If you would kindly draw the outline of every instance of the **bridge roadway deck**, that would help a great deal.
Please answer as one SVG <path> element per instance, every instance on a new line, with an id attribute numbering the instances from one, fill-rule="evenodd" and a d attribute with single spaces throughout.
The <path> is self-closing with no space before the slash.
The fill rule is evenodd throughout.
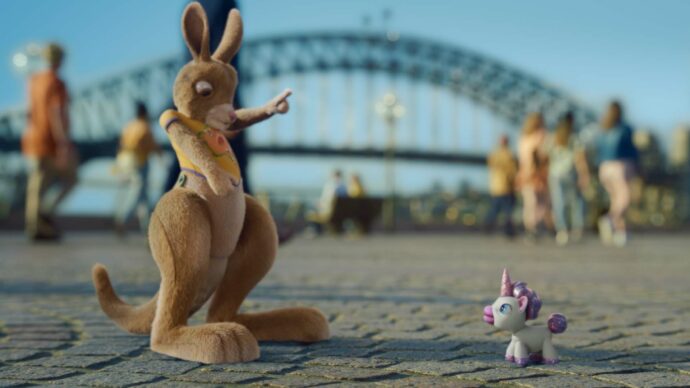
<path id="1" fill-rule="evenodd" d="M 205 366 L 157 355 L 148 350 L 147 337 L 122 333 L 100 312 L 89 282 L 89 268 L 95 261 L 106 263 L 119 291 L 128 301 L 141 302 L 157 289 L 158 274 L 143 238 L 133 237 L 123 243 L 107 234 L 69 234 L 62 245 L 29 246 L 19 234 L 0 234 L 0 386 L 59 384 L 67 386 L 125 386 L 147 384 L 154 386 L 215 386 L 245 383 L 263 386 L 367 385 L 396 386 L 524 386 L 529 387 L 690 386 L 690 313 L 689 304 L 690 241 L 683 235 L 637 235 L 626 249 L 603 248 L 592 238 L 579 245 L 561 249 L 546 241 L 535 247 L 477 235 L 414 235 L 380 236 L 360 240 L 327 238 L 312 240 L 297 238 L 281 248 L 276 266 L 245 304 L 246 311 L 298 304 L 317 305 L 330 317 L 334 339 L 314 345 L 263 343 L 261 360 L 249 364 Z M 569 317 L 569 329 L 554 339 L 564 358 L 559 365 L 516 368 L 501 359 L 509 336 L 482 323 L 482 307 L 497 296 L 500 272 L 505 265 L 511 269 L 514 279 L 526 280 L 542 296 L 544 303 L 540 320 L 558 310 Z"/>

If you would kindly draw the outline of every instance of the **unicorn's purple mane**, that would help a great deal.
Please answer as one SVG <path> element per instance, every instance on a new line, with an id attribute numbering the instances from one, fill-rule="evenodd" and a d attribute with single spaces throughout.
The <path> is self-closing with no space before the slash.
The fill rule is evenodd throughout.
<path id="1" fill-rule="evenodd" d="M 537 318 L 542 305 L 541 300 L 536 292 L 529 288 L 528 288 L 526 283 L 521 281 L 512 282 L 507 271 L 504 271 L 500 296 L 511 296 L 517 299 L 523 296 L 527 297 L 526 320 L 532 320 Z"/>

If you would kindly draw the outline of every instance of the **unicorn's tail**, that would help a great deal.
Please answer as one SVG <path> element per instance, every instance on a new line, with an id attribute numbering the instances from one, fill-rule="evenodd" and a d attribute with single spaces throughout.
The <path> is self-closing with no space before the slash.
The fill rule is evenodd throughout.
<path id="1" fill-rule="evenodd" d="M 563 314 L 554 313 L 549 316 L 547 323 L 548 328 L 551 333 L 558 334 L 563 333 L 567 328 L 567 319 Z"/>

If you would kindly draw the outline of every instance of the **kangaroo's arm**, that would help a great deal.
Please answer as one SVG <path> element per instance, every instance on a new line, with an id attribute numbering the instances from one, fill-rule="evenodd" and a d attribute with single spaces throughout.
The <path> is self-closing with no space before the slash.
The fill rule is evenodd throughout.
<path id="1" fill-rule="evenodd" d="M 238 131 L 265 120 L 271 117 L 277 113 L 284 114 L 289 110 L 289 105 L 287 99 L 292 93 L 291 89 L 287 89 L 267 102 L 264 106 L 252 108 L 247 108 L 236 110 L 237 120 L 230 126 L 229 131 Z"/>
<path id="2" fill-rule="evenodd" d="M 231 190 L 230 177 L 218 164 L 213 156 L 211 151 L 205 143 L 197 137 L 195 133 L 178 121 L 169 124 L 168 128 L 169 136 L 191 162 L 195 165 L 199 167 L 207 179 L 209 185 L 215 194 L 221 196 L 227 195 Z"/>

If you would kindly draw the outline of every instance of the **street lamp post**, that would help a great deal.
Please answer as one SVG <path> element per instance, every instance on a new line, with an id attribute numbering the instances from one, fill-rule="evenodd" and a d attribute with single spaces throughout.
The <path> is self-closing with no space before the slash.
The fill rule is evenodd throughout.
<path id="1" fill-rule="evenodd" d="M 396 143 L 395 132 L 397 120 L 401 118 L 405 112 L 404 107 L 400 104 L 396 95 L 392 92 L 387 92 L 376 105 L 376 111 L 383 119 L 386 124 L 387 138 L 385 153 L 385 168 L 387 197 L 384 203 L 383 213 L 384 225 L 388 231 L 394 231 L 396 222 L 395 199 L 396 195 L 395 172 L 395 155 Z"/>

